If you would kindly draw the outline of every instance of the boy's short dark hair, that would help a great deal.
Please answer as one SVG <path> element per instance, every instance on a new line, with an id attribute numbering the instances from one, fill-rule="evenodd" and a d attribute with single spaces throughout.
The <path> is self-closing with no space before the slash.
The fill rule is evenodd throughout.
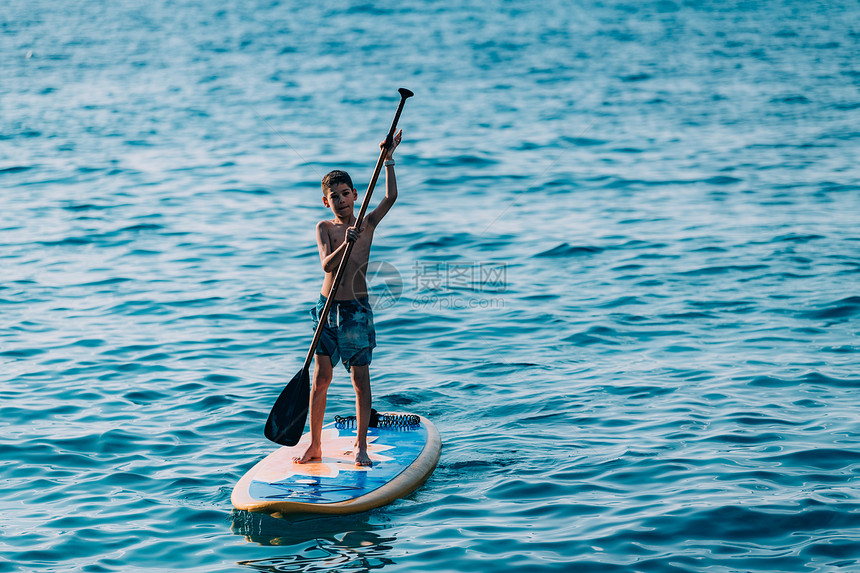
<path id="1" fill-rule="evenodd" d="M 354 188 L 351 178 L 347 172 L 340 170 L 333 170 L 324 176 L 321 182 L 322 187 L 324 191 L 342 183 L 346 183 L 350 189 Z"/>

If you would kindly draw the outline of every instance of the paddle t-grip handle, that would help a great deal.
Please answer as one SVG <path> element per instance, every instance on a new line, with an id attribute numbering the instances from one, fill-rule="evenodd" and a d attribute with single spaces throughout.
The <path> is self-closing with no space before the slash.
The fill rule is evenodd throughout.
<path id="1" fill-rule="evenodd" d="M 401 95 L 401 99 L 390 129 L 385 140 L 384 149 L 389 149 L 393 141 L 393 137 L 406 99 L 415 95 L 412 91 L 405 88 L 399 88 L 398 91 Z"/>

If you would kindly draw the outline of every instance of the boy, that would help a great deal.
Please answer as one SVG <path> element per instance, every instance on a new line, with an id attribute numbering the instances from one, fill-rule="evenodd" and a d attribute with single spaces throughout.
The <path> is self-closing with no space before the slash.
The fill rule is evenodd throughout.
<path id="1" fill-rule="evenodd" d="M 327 390 L 332 380 L 334 362 L 340 359 L 351 376 L 356 395 L 357 437 L 354 446 L 356 466 L 371 466 L 372 462 L 367 452 L 367 430 L 371 412 L 371 394 L 369 368 L 375 337 L 372 314 L 369 304 L 364 271 L 368 262 L 374 230 L 396 200 L 397 194 L 393 155 L 402 138 L 402 129 L 393 139 L 391 148 L 385 153 L 386 194 L 377 207 L 364 218 L 361 230 L 355 228 L 354 204 L 358 195 L 348 174 L 343 171 L 331 171 L 322 180 L 323 204 L 332 210 L 335 219 L 321 221 L 317 224 L 316 233 L 320 258 L 325 275 L 319 301 L 311 312 L 316 327 L 348 242 L 355 242 L 315 354 L 315 362 L 310 401 L 311 443 L 303 454 L 293 459 L 296 464 L 322 460 L 321 433 L 326 404 Z"/>

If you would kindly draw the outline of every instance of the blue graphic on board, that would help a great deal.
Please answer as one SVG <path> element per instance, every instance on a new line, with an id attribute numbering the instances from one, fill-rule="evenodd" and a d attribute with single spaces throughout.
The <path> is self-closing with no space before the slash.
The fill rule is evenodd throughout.
<path id="1" fill-rule="evenodd" d="M 322 461 L 303 464 L 294 463 L 291 459 L 302 446 L 302 442 L 293 448 L 282 448 L 275 454 L 263 461 L 248 489 L 251 498 L 261 501 L 283 501 L 326 504 L 345 501 L 365 495 L 388 483 L 412 464 L 421 453 L 427 439 L 427 430 L 422 426 L 368 428 L 368 454 L 373 462 L 373 467 L 355 466 L 353 447 L 356 435 L 355 430 L 328 426 L 322 431 L 323 453 Z"/>

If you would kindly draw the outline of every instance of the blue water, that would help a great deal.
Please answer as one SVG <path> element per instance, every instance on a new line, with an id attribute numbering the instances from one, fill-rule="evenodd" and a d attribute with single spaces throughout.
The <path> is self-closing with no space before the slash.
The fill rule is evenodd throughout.
<path id="1" fill-rule="evenodd" d="M 0 572 L 271 571 L 590 571 L 611 572 L 860 571 L 860 337 L 860 68 L 860 8 L 855 2 L 505 1 L 383 3 L 167 0 L 75 3 L 7 0 L 0 14 L 0 484 Z M 380 265 L 373 380 L 376 408 L 425 414 L 438 425 L 444 441 L 441 463 L 423 489 L 384 508 L 352 516 L 283 521 L 231 512 L 229 494 L 240 476 L 274 447 L 261 436 L 269 406 L 304 358 L 312 334 L 307 312 L 318 296 L 321 277 L 313 225 L 326 216 L 317 182 L 330 168 L 348 168 L 363 193 L 403 85 L 415 91 L 403 114 L 404 141 L 396 156 L 401 197 L 376 234 L 373 257 Z M 329 415 L 352 413 L 354 393 L 340 371 L 329 398 Z"/>

